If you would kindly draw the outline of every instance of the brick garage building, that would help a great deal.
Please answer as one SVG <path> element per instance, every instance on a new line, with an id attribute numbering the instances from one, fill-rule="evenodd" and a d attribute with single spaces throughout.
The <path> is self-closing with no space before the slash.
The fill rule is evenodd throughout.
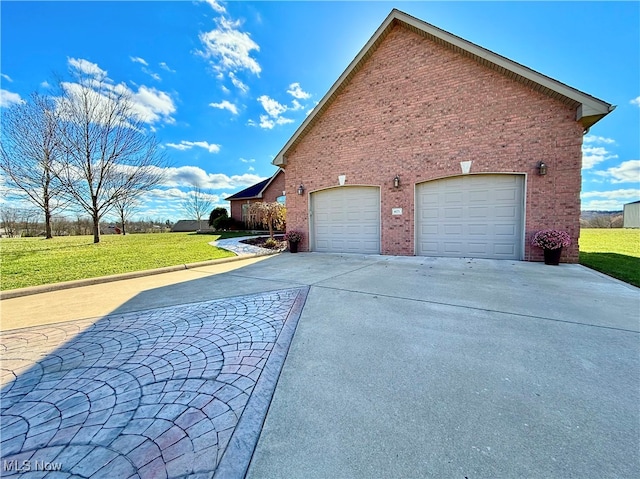
<path id="1" fill-rule="evenodd" d="M 279 201 L 284 203 L 285 189 L 285 178 L 284 171 L 279 168 L 271 178 L 266 179 L 243 190 L 225 199 L 230 202 L 231 218 L 237 221 L 241 221 L 247 225 L 251 223 L 249 204 L 257 202 L 274 202 Z"/>
<path id="2" fill-rule="evenodd" d="M 611 105 L 399 11 L 393 10 L 376 32 L 272 162 L 286 170 L 287 226 L 306 232 L 301 251 L 315 251 L 542 260 L 542 252 L 528 244 L 532 234 L 539 229 L 556 228 L 568 231 L 575 242 L 563 252 L 563 261 L 578 262 L 581 173 L 581 149 L 583 133 L 614 109 Z"/>

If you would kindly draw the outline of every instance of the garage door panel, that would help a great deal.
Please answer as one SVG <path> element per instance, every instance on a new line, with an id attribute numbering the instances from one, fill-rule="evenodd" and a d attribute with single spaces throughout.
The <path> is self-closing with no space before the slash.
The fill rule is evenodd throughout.
<path id="1" fill-rule="evenodd" d="M 498 218 L 517 218 L 517 208 L 514 206 L 499 206 L 494 208 L 494 216 Z"/>
<path id="2" fill-rule="evenodd" d="M 444 242 L 443 245 L 443 252 L 445 253 L 454 254 L 459 255 L 457 254 L 462 254 L 462 243 L 458 242 Z"/>
<path id="3" fill-rule="evenodd" d="M 481 207 L 473 206 L 469 206 L 468 209 L 468 217 L 475 218 L 486 218 L 489 213 L 489 208 L 483 206 Z"/>
<path id="4" fill-rule="evenodd" d="M 510 236 L 515 238 L 517 235 L 516 225 L 512 224 L 496 224 L 494 230 L 496 236 Z"/>
<path id="5" fill-rule="evenodd" d="M 327 252 L 376 253 L 380 252 L 380 205 L 379 189 L 374 187 L 343 187 L 311 193 L 313 236 L 313 246 L 314 251 Z"/>
<path id="6" fill-rule="evenodd" d="M 499 256 L 505 256 L 505 259 L 511 259 L 516 253 L 513 243 L 495 243 L 494 248 L 495 254 Z"/>
<path id="7" fill-rule="evenodd" d="M 456 207 L 454 208 L 446 208 L 443 210 L 444 214 L 443 217 L 449 219 L 458 219 L 462 217 L 463 215 L 463 209 L 460 207 Z"/>
<path id="8" fill-rule="evenodd" d="M 467 244 L 469 253 L 476 255 L 485 255 L 489 253 L 489 245 L 485 242 L 479 243 L 475 243 L 471 242 Z"/>
<path id="9" fill-rule="evenodd" d="M 468 234 L 474 236 L 481 235 L 485 236 L 489 234 L 489 226 L 485 224 L 471 224 L 467 225 L 467 230 Z"/>
<path id="10" fill-rule="evenodd" d="M 443 225 L 443 229 L 445 234 L 450 235 L 456 235 L 454 234 L 461 235 L 463 232 L 463 226 L 460 224 L 449 224 L 447 225 Z"/>
<path id="11" fill-rule="evenodd" d="M 489 196 L 489 192 L 486 190 L 482 190 L 478 191 L 469 191 L 468 194 L 468 199 L 472 202 L 484 202 L 488 201 Z"/>
<path id="12" fill-rule="evenodd" d="M 516 187 L 511 189 L 500 189 L 494 190 L 494 197 L 497 202 L 507 202 L 512 203 L 516 200 L 518 191 L 517 193 Z"/>
<path id="13" fill-rule="evenodd" d="M 416 187 L 417 254 L 429 256 L 469 256 L 487 258 L 520 259 L 522 252 L 522 242 L 524 191 L 523 175 L 469 175 L 424 183 Z"/>

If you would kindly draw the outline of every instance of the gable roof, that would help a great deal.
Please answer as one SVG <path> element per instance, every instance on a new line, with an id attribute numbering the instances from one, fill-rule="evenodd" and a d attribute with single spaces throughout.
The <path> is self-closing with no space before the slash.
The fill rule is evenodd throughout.
<path id="1" fill-rule="evenodd" d="M 273 176 L 264 180 L 245 189 L 233 195 L 224 199 L 229 201 L 233 200 L 262 198 L 264 192 L 275 178 L 281 173 L 285 173 L 280 167 Z"/>
<path id="2" fill-rule="evenodd" d="M 420 35 L 470 58 L 487 67 L 500 72 L 506 76 L 560 101 L 576 109 L 576 121 L 580 122 L 586 131 L 594 124 L 612 111 L 616 107 L 603 101 L 484 48 L 398 10 L 394 8 L 381 25 L 338 79 L 277 155 L 272 162 L 276 166 L 286 165 L 286 154 L 302 139 L 332 102 L 395 26 L 400 25 Z"/>

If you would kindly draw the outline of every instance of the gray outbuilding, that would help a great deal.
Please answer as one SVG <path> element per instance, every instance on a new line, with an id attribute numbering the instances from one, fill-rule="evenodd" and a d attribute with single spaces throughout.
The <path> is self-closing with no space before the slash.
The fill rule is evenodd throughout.
<path id="1" fill-rule="evenodd" d="M 635 202 L 629 203 L 624 205 L 623 216 L 623 228 L 640 228 L 640 200 Z"/>

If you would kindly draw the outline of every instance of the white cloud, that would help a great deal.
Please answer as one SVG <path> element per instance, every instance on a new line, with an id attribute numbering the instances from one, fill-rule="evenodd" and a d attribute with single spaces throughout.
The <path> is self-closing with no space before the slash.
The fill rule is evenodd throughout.
<path id="1" fill-rule="evenodd" d="M 155 80 L 157 81 L 161 81 L 161 79 L 160 75 L 154 72 L 148 68 L 148 62 L 142 58 L 140 57 L 134 57 L 130 56 L 131 61 L 135 63 L 138 63 L 142 65 L 142 71 L 150 76 Z"/>
<path id="2" fill-rule="evenodd" d="M 43 88 L 50 88 L 51 86 L 46 80 L 42 82 L 41 81 L 40 86 Z"/>
<path id="3" fill-rule="evenodd" d="M 582 168 L 586 170 L 592 168 L 596 165 L 606 160 L 618 158 L 618 155 L 612 154 L 604 147 L 600 147 L 584 146 L 583 144 L 582 151 Z"/>
<path id="4" fill-rule="evenodd" d="M 639 96 L 635 98 L 631 100 L 630 99 L 630 103 L 640 107 L 640 96 Z"/>
<path id="5" fill-rule="evenodd" d="M 204 50 L 197 52 L 204 57 L 212 60 L 213 67 L 219 71 L 230 71 L 247 70 L 256 75 L 260 74 L 261 68 L 257 61 L 251 57 L 252 51 L 260 51 L 259 45 L 251 39 L 250 35 L 239 30 L 241 23 L 224 17 L 220 17 L 215 20 L 217 25 L 215 29 L 208 32 L 200 33 L 199 38 L 202 43 Z"/>
<path id="6" fill-rule="evenodd" d="M 581 195 L 582 198 L 598 198 L 613 199 L 618 198 L 627 200 L 628 199 L 632 199 L 640 196 L 640 189 L 616 189 L 618 190 L 600 191 L 595 191 L 583 192 Z"/>
<path id="7" fill-rule="evenodd" d="M 139 87 L 137 92 L 131 92 L 134 105 L 134 110 L 139 118 L 146 123 L 154 123 L 158 121 L 163 120 L 168 123 L 173 123 L 173 119 L 170 115 L 176 111 L 175 105 L 171 97 L 167 93 L 143 85 Z"/>
<path id="8" fill-rule="evenodd" d="M 9 75 L 5 74 L 0 74 L 1 77 L 5 79 L 5 80 L 9 82 L 13 82 L 13 80 Z"/>
<path id="9" fill-rule="evenodd" d="M 163 168 L 161 172 L 164 179 L 163 186 L 170 187 L 188 187 L 197 183 L 202 189 L 215 190 L 227 189 L 232 191 L 255 184 L 265 179 L 265 177 L 247 173 L 240 175 L 235 175 L 229 176 L 223 173 L 208 173 L 199 167 L 191 166 L 184 166 L 180 167 L 175 167 Z"/>
<path id="10" fill-rule="evenodd" d="M 295 121 L 292 119 L 287 118 L 283 117 L 278 117 L 276 121 L 276 122 L 278 125 L 282 125 L 292 123 Z"/>
<path id="11" fill-rule="evenodd" d="M 275 125 L 275 121 L 271 120 L 268 115 L 260 115 L 260 120 L 259 124 L 260 128 L 267 129 L 273 129 Z M 249 125 L 254 126 L 257 124 L 252 120 L 249 120 Z"/>
<path id="12" fill-rule="evenodd" d="M 616 143 L 614 139 L 593 135 L 587 135 L 583 137 L 583 142 L 586 143 L 607 144 L 614 144 Z"/>
<path id="13" fill-rule="evenodd" d="M 172 73 L 176 73 L 176 70 L 171 69 L 165 62 L 160 62 L 159 65 L 161 68 L 167 71 Z"/>
<path id="14" fill-rule="evenodd" d="M 236 115 L 238 114 L 238 110 L 235 104 L 233 104 L 226 100 L 221 101 L 223 102 L 217 103 L 210 103 L 209 106 L 214 108 L 221 109 L 225 109 L 229 111 L 233 114 Z"/>
<path id="15" fill-rule="evenodd" d="M 239 80 L 233 72 L 229 72 L 229 78 L 230 78 L 233 85 L 242 92 L 244 93 L 248 92 L 249 88 L 246 84 Z M 227 91 L 228 93 L 228 88 Z"/>
<path id="16" fill-rule="evenodd" d="M 94 77 L 99 80 L 107 79 L 107 71 L 101 69 L 98 65 L 87 60 L 83 59 L 68 58 L 68 64 L 72 67 L 80 72 Z"/>
<path id="17" fill-rule="evenodd" d="M 23 99 L 21 98 L 19 94 L 8 91 L 4 89 L 0 89 L 0 108 L 8 108 L 12 106 L 12 105 L 25 103 Z"/>
<path id="18" fill-rule="evenodd" d="M 277 125 L 281 125 L 294 122 L 295 120 L 280 116 L 290 108 L 282 104 L 266 95 L 261 95 L 257 100 L 263 107 L 267 114 L 268 115 L 260 115 L 260 121 L 257 125 L 252 119 L 247 123 L 251 126 L 259 126 L 264 129 L 272 129 Z"/>
<path id="19" fill-rule="evenodd" d="M 640 195 L 640 189 L 617 189 L 619 190 L 603 191 L 594 191 L 582 193 L 581 198 L 581 210 L 606 211 L 617 211 L 623 209 L 623 205 L 632 201 L 637 200 Z"/>
<path id="20" fill-rule="evenodd" d="M 248 171 L 255 171 L 255 168 L 252 166 L 251 165 L 248 169 Z"/>
<path id="21" fill-rule="evenodd" d="M 240 158 L 240 161 L 244 163 L 255 163 L 255 159 L 250 159 Z"/>
<path id="22" fill-rule="evenodd" d="M 220 145 L 214 144 L 210 144 L 205 141 L 197 141 L 195 142 L 182 140 L 179 144 L 173 143 L 167 143 L 166 146 L 183 151 L 186 150 L 192 149 L 193 147 L 197 147 L 205 149 L 209 151 L 209 153 L 218 153 L 220 150 Z"/>
<path id="23" fill-rule="evenodd" d="M 296 82 L 289 85 L 289 90 L 288 88 L 287 93 L 291 94 L 294 98 L 299 99 L 307 99 L 311 97 L 311 94 L 307 92 L 303 91 L 299 83 L 297 82 Z"/>
<path id="24" fill-rule="evenodd" d="M 171 116 L 176 110 L 173 100 L 168 93 L 143 85 L 139 86 L 136 92 L 123 83 L 114 84 L 113 80 L 107 77 L 107 71 L 103 70 L 96 64 L 83 59 L 68 58 L 68 62 L 70 66 L 92 77 L 79 83 L 62 83 L 66 91 L 78 91 L 84 87 L 92 88 L 94 92 L 105 100 L 110 102 L 113 94 L 123 94 L 131 99 L 133 116 L 146 123 L 151 124 L 161 121 L 172 124 L 174 120 Z"/>
<path id="25" fill-rule="evenodd" d="M 207 3 L 213 8 L 213 10 L 219 13 L 226 13 L 226 8 L 217 1 L 215 0 L 203 0 Z"/>
<path id="26" fill-rule="evenodd" d="M 622 183 L 640 183 L 640 160 L 630 160 L 621 163 L 619 166 L 609 168 L 604 171 L 599 171 L 595 173 L 609 179 L 613 184 Z"/>
<path id="27" fill-rule="evenodd" d="M 276 118 L 283 113 L 287 111 L 287 106 L 281 104 L 275 100 L 265 95 L 262 95 L 257 99 L 261 104 L 269 116 Z"/>
<path id="28" fill-rule="evenodd" d="M 132 62 L 139 63 L 145 66 L 148 66 L 148 62 L 142 58 L 140 57 L 136 57 L 130 56 L 130 59 Z"/>

